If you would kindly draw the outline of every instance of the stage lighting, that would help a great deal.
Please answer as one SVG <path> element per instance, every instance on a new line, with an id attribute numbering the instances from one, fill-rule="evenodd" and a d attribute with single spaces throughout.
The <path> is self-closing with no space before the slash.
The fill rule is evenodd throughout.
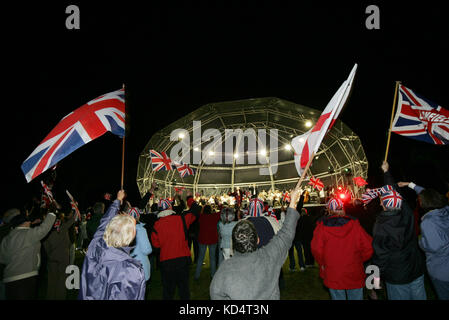
<path id="1" fill-rule="evenodd" d="M 267 155 L 267 151 L 264 149 L 263 148 L 260 152 L 260 153 L 262 156 L 266 156 Z"/>
<path id="2" fill-rule="evenodd" d="M 178 137 L 181 139 L 183 139 L 185 137 L 184 133 L 179 133 Z"/>
<path id="3" fill-rule="evenodd" d="M 213 156 L 215 154 L 214 151 L 209 151 L 208 155 L 209 154 L 211 156 Z"/>
<path id="4" fill-rule="evenodd" d="M 199 151 L 199 148 L 198 147 L 194 147 L 193 150 L 195 151 Z"/>
<path id="5" fill-rule="evenodd" d="M 239 154 L 237 153 L 236 154 L 235 152 L 234 157 L 236 160 L 239 156 Z"/>
<path id="6" fill-rule="evenodd" d="M 284 150 L 291 150 L 291 145 L 290 144 L 286 144 L 284 148 L 286 149 Z"/>
<path id="7" fill-rule="evenodd" d="M 312 122 L 309 120 L 307 120 L 305 124 L 306 127 L 309 128 L 312 126 Z"/>

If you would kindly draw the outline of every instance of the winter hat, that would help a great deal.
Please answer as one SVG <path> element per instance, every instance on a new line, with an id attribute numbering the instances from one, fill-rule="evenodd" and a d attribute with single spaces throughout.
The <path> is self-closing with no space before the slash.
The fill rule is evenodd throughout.
<path id="1" fill-rule="evenodd" d="M 139 208 L 135 207 L 133 207 L 129 209 L 127 213 L 128 215 L 132 216 L 135 220 L 139 220 L 140 216 L 142 213 L 142 212 Z"/>
<path id="2" fill-rule="evenodd" d="M 260 248 L 265 245 L 272 239 L 275 234 L 272 226 L 270 222 L 264 217 L 249 217 L 247 220 L 251 221 L 255 227 L 259 238 L 258 248 Z"/>
<path id="3" fill-rule="evenodd" d="M 251 199 L 249 203 L 248 210 L 249 215 L 253 217 L 258 217 L 263 215 L 264 209 L 264 205 L 262 200 L 257 198 L 253 198 L 255 199 Z"/>
<path id="4" fill-rule="evenodd" d="M 327 206 L 328 210 L 334 211 L 338 211 L 343 210 L 343 203 L 340 199 L 336 198 L 332 198 L 328 203 Z"/>
<path id="5" fill-rule="evenodd" d="M 384 206 L 388 209 L 400 209 L 402 205 L 402 201 L 403 199 L 401 195 L 397 192 L 395 190 L 391 190 L 382 194 L 380 198 Z"/>
<path id="6" fill-rule="evenodd" d="M 172 208 L 172 205 L 169 199 L 160 199 L 158 203 L 158 207 L 159 211 L 162 211 L 167 210 Z"/>
<path id="7" fill-rule="evenodd" d="M 400 209 L 402 205 L 402 201 L 403 199 L 401 195 L 396 191 L 395 191 L 391 185 L 386 185 L 380 188 L 367 190 L 362 196 L 362 201 L 365 205 L 375 198 L 380 197 L 383 204 L 386 208 L 393 209 Z"/>

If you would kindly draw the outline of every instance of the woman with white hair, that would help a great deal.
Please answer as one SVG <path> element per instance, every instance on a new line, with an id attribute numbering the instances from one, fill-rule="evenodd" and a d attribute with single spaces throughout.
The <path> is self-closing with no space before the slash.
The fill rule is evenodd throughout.
<path id="1" fill-rule="evenodd" d="M 128 214 L 117 214 L 125 196 L 124 190 L 120 190 L 117 194 L 117 198 L 111 205 L 101 219 L 100 224 L 89 246 L 83 265 L 79 294 L 79 299 L 84 300 L 143 300 L 145 297 L 145 274 L 141 263 L 130 256 L 131 247 L 129 246 L 136 236 L 136 220 Z"/>

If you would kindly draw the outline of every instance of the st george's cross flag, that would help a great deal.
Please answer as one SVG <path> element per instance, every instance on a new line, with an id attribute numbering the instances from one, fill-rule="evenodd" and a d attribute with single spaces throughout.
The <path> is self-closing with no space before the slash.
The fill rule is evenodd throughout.
<path id="1" fill-rule="evenodd" d="M 397 106 L 398 106 L 392 126 L 392 132 L 414 139 L 432 144 L 445 145 L 449 145 L 449 111 L 436 104 L 416 93 L 404 86 L 400 85 L 400 92 Z"/>
<path id="2" fill-rule="evenodd" d="M 173 169 L 172 165 L 172 161 L 167 155 L 165 152 L 158 152 L 155 150 L 150 150 L 150 152 L 152 167 L 153 171 L 161 171 L 161 170 L 165 171 L 169 171 Z"/>
<path id="3" fill-rule="evenodd" d="M 312 176 L 310 179 L 309 185 L 310 185 L 314 188 L 319 189 L 317 190 L 322 190 L 324 187 L 324 185 L 322 181 L 318 178 L 316 178 Z"/>
<path id="4" fill-rule="evenodd" d="M 337 119 L 342 109 L 345 104 L 350 93 L 357 68 L 357 64 L 355 64 L 349 75 L 329 102 L 314 126 L 314 127 L 305 133 L 292 139 L 291 145 L 294 150 L 294 155 L 295 165 L 299 175 L 301 176 L 313 152 L 316 153 L 318 150 L 324 137 L 330 130 Z"/>
<path id="5" fill-rule="evenodd" d="M 101 136 L 108 131 L 123 138 L 125 131 L 125 93 L 124 88 L 116 91 L 105 94 L 88 102 L 64 117 L 46 137 L 23 163 L 21 168 L 28 183 L 33 179 L 82 146 L 95 139 Z"/>

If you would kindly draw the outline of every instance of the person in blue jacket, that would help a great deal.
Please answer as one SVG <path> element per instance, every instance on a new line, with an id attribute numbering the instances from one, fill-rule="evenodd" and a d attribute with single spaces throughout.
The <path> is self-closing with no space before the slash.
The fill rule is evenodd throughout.
<path id="1" fill-rule="evenodd" d="M 419 242 L 421 249 L 425 252 L 427 269 L 431 280 L 436 291 L 437 295 L 440 300 L 449 300 L 449 207 L 447 199 L 443 195 L 432 189 L 425 189 L 411 182 L 400 182 L 397 184 L 401 187 L 407 186 L 415 190 L 418 195 L 418 200 L 421 206 L 427 213 L 422 217 L 420 226 L 422 236 Z"/>
<path id="2" fill-rule="evenodd" d="M 117 214 L 125 196 L 125 190 L 120 190 L 117 194 L 117 199 L 113 201 L 107 211 L 100 220 L 100 224 L 92 239 L 83 263 L 78 299 L 83 300 L 144 300 L 146 287 L 145 274 L 141 263 L 130 256 L 132 248 L 129 246 L 136 236 L 136 221 L 131 216 L 124 214 Z"/>
<path id="3" fill-rule="evenodd" d="M 141 211 L 138 207 L 133 207 L 128 210 L 128 214 L 133 217 L 136 221 L 136 244 L 135 248 L 131 252 L 131 257 L 132 257 L 141 262 L 145 273 L 145 280 L 148 281 L 151 275 L 151 267 L 150 262 L 148 256 L 152 253 L 152 249 L 146 229 L 144 228 L 145 224 L 140 221 L 140 217 Z"/>

